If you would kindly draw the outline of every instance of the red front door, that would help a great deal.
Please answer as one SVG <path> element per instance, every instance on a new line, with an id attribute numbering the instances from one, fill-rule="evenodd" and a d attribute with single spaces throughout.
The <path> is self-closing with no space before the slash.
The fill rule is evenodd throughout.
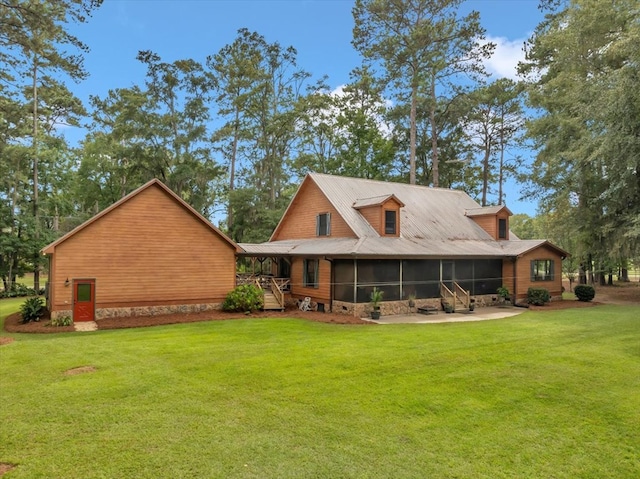
<path id="1" fill-rule="evenodd" d="M 95 305 L 95 279 L 83 279 L 75 280 L 74 278 L 73 285 L 73 322 L 94 321 Z"/>

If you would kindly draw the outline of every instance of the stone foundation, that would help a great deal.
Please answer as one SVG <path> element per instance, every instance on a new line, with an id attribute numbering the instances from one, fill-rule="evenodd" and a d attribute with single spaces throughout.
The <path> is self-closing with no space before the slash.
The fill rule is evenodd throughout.
<path id="1" fill-rule="evenodd" d="M 72 311 L 70 310 L 63 310 L 59 311 L 55 311 L 51 312 L 51 319 L 55 319 L 68 316 L 68 317 L 72 317 Z"/>
<path id="2" fill-rule="evenodd" d="M 95 318 L 98 322 L 100 319 L 125 317 L 144 316 L 151 316 L 173 314 L 185 314 L 202 312 L 221 309 L 221 303 L 214 303 L 212 304 L 195 304 L 179 305 L 157 306 L 144 306 L 113 308 L 100 308 L 95 310 Z M 68 316 L 72 317 L 72 310 L 63 310 L 50 313 L 52 319 L 60 317 Z"/>
<path id="3" fill-rule="evenodd" d="M 428 298 L 426 299 L 416 299 L 414 308 L 409 308 L 408 300 L 394 301 L 385 301 L 380 304 L 381 315 L 386 316 L 415 313 L 418 308 L 425 307 L 436 308 L 442 312 L 441 302 L 440 298 Z M 335 313 L 354 316 L 362 318 L 369 317 L 372 309 L 370 303 L 354 303 L 339 301 L 333 301 L 332 310 Z M 475 300 L 475 308 L 493 306 L 498 304 L 499 297 L 496 295 L 480 295 L 470 297 Z"/>

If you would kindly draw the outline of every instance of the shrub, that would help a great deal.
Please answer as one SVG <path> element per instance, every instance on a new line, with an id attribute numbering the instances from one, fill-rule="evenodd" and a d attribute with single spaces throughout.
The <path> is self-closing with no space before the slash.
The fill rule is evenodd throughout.
<path id="1" fill-rule="evenodd" d="M 499 296 L 506 299 L 510 297 L 510 294 L 508 289 L 506 286 L 502 286 L 496 289 L 498 296 Z"/>
<path id="2" fill-rule="evenodd" d="M 527 303 L 532 305 L 541 306 L 550 301 L 551 297 L 549 291 L 545 288 L 538 288 L 530 287 L 527 291 Z"/>
<path id="3" fill-rule="evenodd" d="M 6 290 L 0 291 L 0 298 L 13 298 L 20 297 L 35 296 L 36 294 L 43 295 L 45 292 L 45 288 L 40 288 L 37 294 L 33 288 L 28 287 L 23 284 L 14 282 L 12 285 L 10 290 Z"/>
<path id="4" fill-rule="evenodd" d="M 60 316 L 62 317 L 53 318 L 50 323 L 52 327 L 53 326 L 57 327 L 70 326 L 73 324 L 73 319 L 69 316 Z"/>
<path id="5" fill-rule="evenodd" d="M 41 298 L 34 297 L 26 300 L 21 306 L 22 323 L 27 323 L 31 321 L 39 321 L 43 313 L 44 304 Z"/>
<path id="6" fill-rule="evenodd" d="M 595 292 L 594 288 L 590 285 L 576 285 L 574 288 L 574 293 L 579 301 L 587 302 L 592 300 L 595 296 Z"/>
<path id="7" fill-rule="evenodd" d="M 249 284 L 239 286 L 227 294 L 222 306 L 223 310 L 231 312 L 247 312 L 262 309 L 264 302 L 263 291 L 256 286 Z"/>

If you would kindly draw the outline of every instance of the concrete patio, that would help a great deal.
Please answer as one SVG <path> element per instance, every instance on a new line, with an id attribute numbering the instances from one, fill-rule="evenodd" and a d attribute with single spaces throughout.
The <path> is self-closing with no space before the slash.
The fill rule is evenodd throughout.
<path id="1" fill-rule="evenodd" d="M 441 311 L 425 315 L 416 313 L 387 316 L 383 316 L 378 320 L 373 320 L 369 318 L 363 318 L 361 319 L 380 324 L 391 324 L 446 323 L 459 322 L 480 321 L 506 318 L 518 315 L 523 313 L 528 310 L 523 308 L 511 307 L 483 307 L 469 313 L 445 313 Z"/>

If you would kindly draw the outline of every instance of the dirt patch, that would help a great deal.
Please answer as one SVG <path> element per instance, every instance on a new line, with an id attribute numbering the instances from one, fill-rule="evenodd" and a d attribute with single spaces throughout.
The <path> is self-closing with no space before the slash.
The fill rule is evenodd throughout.
<path id="1" fill-rule="evenodd" d="M 0 346 L 4 345 L 9 344 L 14 341 L 14 338 L 8 337 L 0 337 Z"/>
<path id="2" fill-rule="evenodd" d="M 64 372 L 65 375 L 75 375 L 80 374 L 89 373 L 97 371 L 97 368 L 93 366 L 80 366 L 82 367 L 78 367 L 70 369 Z"/>
<path id="3" fill-rule="evenodd" d="M 17 466 L 16 465 L 8 463 L 0 463 L 0 476 L 4 475 L 4 474 L 9 472 L 15 468 Z"/>

